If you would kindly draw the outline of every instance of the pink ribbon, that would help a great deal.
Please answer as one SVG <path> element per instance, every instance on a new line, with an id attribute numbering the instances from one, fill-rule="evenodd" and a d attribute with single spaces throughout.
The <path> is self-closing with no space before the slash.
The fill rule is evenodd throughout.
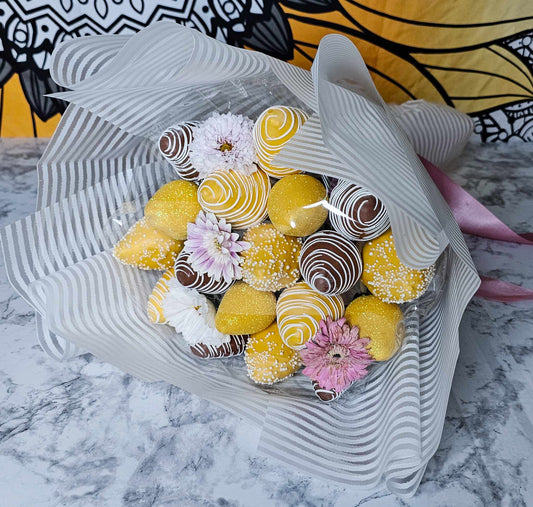
<path id="1" fill-rule="evenodd" d="M 490 239 L 528 245 L 533 245 L 533 234 L 518 234 L 513 231 L 478 201 L 451 179 L 448 175 L 424 158 L 420 157 L 428 172 L 450 207 L 463 233 L 474 235 Z M 479 297 L 500 302 L 512 302 L 528 300 L 533 300 L 533 290 L 528 289 L 512 283 L 487 277 L 481 275 L 481 285 L 476 294 Z"/>
<path id="2" fill-rule="evenodd" d="M 480 276 L 481 280 L 481 284 L 475 296 L 494 301 L 503 302 L 513 302 L 529 300 L 533 300 L 533 291 L 515 284 L 496 279 L 483 276 Z"/>

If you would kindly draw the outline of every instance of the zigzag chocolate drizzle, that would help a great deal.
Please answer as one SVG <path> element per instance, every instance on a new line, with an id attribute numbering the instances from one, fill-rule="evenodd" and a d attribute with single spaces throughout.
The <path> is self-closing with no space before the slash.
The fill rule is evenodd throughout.
<path id="1" fill-rule="evenodd" d="M 199 173 L 192 165 L 189 158 L 189 146 L 193 139 L 193 129 L 199 124 L 196 122 L 186 122 L 168 128 L 161 134 L 158 144 L 160 152 L 170 162 L 177 173 L 182 179 L 192 181 L 198 179 Z"/>
<path id="2" fill-rule="evenodd" d="M 329 217 L 332 227 L 338 232 L 348 239 L 367 241 L 376 238 L 385 232 L 390 226 L 389 220 L 385 206 L 379 199 L 364 188 L 344 180 L 340 180 L 332 190 L 329 199 L 330 206 Z"/>
<path id="3" fill-rule="evenodd" d="M 333 401 L 340 397 L 346 390 L 346 389 L 339 393 L 332 389 L 330 390 L 322 388 L 317 381 L 312 381 L 312 385 L 316 396 L 322 401 L 328 403 Z"/>
<path id="4" fill-rule="evenodd" d="M 313 288 L 319 292 L 330 295 L 341 294 L 354 287 L 361 275 L 363 270 L 361 255 L 355 244 L 345 238 L 337 232 L 329 230 L 322 230 L 308 237 L 303 246 L 300 256 L 300 271 L 305 281 Z"/>
<path id="5" fill-rule="evenodd" d="M 182 285 L 191 289 L 196 289 L 199 293 L 215 295 L 225 293 L 233 282 L 226 282 L 224 279 L 216 280 L 206 274 L 200 274 L 196 272 L 188 262 L 189 254 L 185 252 L 181 252 L 176 261 L 175 266 L 175 275 L 177 279 Z"/>
<path id="6" fill-rule="evenodd" d="M 248 335 L 231 335 L 230 341 L 217 347 L 215 346 L 199 343 L 190 347 L 192 353 L 198 357 L 205 359 L 229 357 L 242 354 L 244 352 L 248 338 Z"/>

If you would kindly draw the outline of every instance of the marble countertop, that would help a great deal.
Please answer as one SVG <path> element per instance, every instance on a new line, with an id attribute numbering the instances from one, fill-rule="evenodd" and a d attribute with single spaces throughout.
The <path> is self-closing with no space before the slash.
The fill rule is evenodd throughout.
<path id="1" fill-rule="evenodd" d="M 2 266 L 0 274 L 0 506 L 54 505 L 223 506 L 333 505 L 338 506 L 458 506 L 533 505 L 533 303 L 502 304 L 475 299 L 468 308 L 461 326 L 461 349 L 439 450 L 430 462 L 416 496 L 408 501 L 399 500 L 385 490 L 365 491 L 351 489 L 313 479 L 254 453 L 259 431 L 230 414 L 178 388 L 162 383 L 146 384 L 87 354 L 61 364 L 46 356 L 36 343 L 34 313 L 10 288 Z M 481 145 L 474 141 L 449 171 L 452 177 L 519 233 L 533 230 L 533 144 Z M 35 164 L 45 145 L 45 140 L 0 140 L 0 227 L 34 211 L 36 190 Z M 480 273 L 533 287 L 533 247 L 493 242 L 478 238 L 467 238 Z"/>

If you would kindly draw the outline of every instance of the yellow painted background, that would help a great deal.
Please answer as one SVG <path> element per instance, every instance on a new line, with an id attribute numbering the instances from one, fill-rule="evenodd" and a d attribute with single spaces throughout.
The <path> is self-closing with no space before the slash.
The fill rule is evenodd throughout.
<path id="1" fill-rule="evenodd" d="M 402 102 L 411 98 L 422 98 L 436 102 L 443 102 L 442 89 L 448 95 L 450 104 L 469 114 L 476 114 L 525 100 L 533 100 L 533 71 L 513 52 L 502 47 L 499 42 L 507 37 L 533 29 L 533 1 L 469 0 L 430 1 L 426 0 L 340 0 L 335 12 L 308 14 L 282 5 L 292 30 L 294 41 L 294 57 L 292 63 L 308 68 L 321 38 L 328 33 L 339 32 L 351 38 L 360 50 L 370 69 L 380 93 L 390 102 Z M 32 114 L 21 87 L 18 76 L 14 75 L 3 89 L 3 110 L 0 133 L 2 137 L 33 136 L 49 137 L 57 126 L 59 114 L 44 123 Z"/>
<path id="2" fill-rule="evenodd" d="M 0 137 L 34 137 L 34 129 L 32 119 L 35 123 L 35 130 L 38 137 L 51 137 L 60 119 L 59 113 L 46 122 L 42 122 L 36 115 L 32 115 L 31 109 L 24 95 L 18 75 L 14 74 L 3 88 L 3 103 L 2 118 L 0 132 Z"/>

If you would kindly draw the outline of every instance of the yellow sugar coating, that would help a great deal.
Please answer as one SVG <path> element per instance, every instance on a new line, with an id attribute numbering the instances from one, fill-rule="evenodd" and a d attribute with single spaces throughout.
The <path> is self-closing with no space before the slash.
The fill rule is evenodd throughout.
<path id="1" fill-rule="evenodd" d="M 182 249 L 184 244 L 183 241 L 178 241 L 159 231 L 147 225 L 147 221 L 143 218 L 134 224 L 120 241 L 113 247 L 113 256 L 122 263 L 142 269 L 164 270 L 173 267 L 175 260 Z"/>
<path id="2" fill-rule="evenodd" d="M 293 375 L 302 365 L 299 352 L 288 347 L 282 341 L 277 323 L 273 322 L 267 329 L 249 336 L 245 352 L 245 362 L 247 367 L 248 375 L 254 382 L 261 384 L 273 384 Z"/>
<path id="3" fill-rule="evenodd" d="M 230 287 L 221 300 L 215 319 L 215 326 L 217 330 L 225 334 L 241 335 L 257 333 L 268 327 L 274 320 L 276 316 L 276 300 L 275 296 L 272 292 L 260 291 L 243 282 L 237 282 Z"/>
<path id="4" fill-rule="evenodd" d="M 175 277 L 175 271 L 173 266 L 164 273 L 155 286 L 148 300 L 147 309 L 147 314 L 150 321 L 154 323 L 166 323 L 167 319 L 165 318 L 161 304 L 169 289 L 168 284 L 169 280 Z"/>
<path id="5" fill-rule="evenodd" d="M 277 320 L 283 342 L 289 347 L 296 349 L 302 349 L 306 342 L 314 337 L 319 327 L 319 322 L 329 316 L 334 320 L 340 319 L 344 313 L 344 304 L 341 297 L 322 294 L 313 289 L 305 282 L 300 282 L 284 290 L 279 297 L 276 308 Z"/>
<path id="6" fill-rule="evenodd" d="M 308 236 L 317 231 L 327 219 L 328 211 L 324 204 L 327 198 L 326 190 L 323 184 L 312 176 L 300 174 L 283 177 L 273 187 L 268 202 L 268 215 L 273 225 L 284 234 L 292 236 Z"/>
<path id="7" fill-rule="evenodd" d="M 360 296 L 350 303 L 346 309 L 345 316 L 350 325 L 359 327 L 359 336 L 367 338 L 371 340 L 367 348 L 373 359 L 377 361 L 385 361 L 391 358 L 397 351 L 400 347 L 404 337 L 405 331 L 403 320 L 403 314 L 400 308 L 397 304 L 384 302 L 374 296 L 370 295 L 368 296 Z"/>
<path id="8" fill-rule="evenodd" d="M 185 240 L 187 237 L 187 223 L 194 222 L 201 209 L 197 194 L 198 188 L 196 184 L 192 182 L 183 180 L 176 180 L 163 185 L 152 197 L 148 202 L 145 208 L 145 217 L 149 225 L 157 229 L 171 237 L 178 240 Z"/>
<path id="9" fill-rule="evenodd" d="M 366 243 L 363 249 L 363 272 L 361 280 L 371 293 L 383 301 L 391 303 L 401 303 L 414 300 L 423 294 L 434 276 L 435 270 L 434 265 L 424 269 L 410 268 L 401 262 L 397 255 L 391 229 L 377 238 Z"/>
<path id="10" fill-rule="evenodd" d="M 301 248 L 301 239 L 284 235 L 270 224 L 262 224 L 247 231 L 242 239 L 251 244 L 250 248 L 241 253 L 242 260 L 241 264 L 244 281 L 256 289 L 266 291 L 277 291 L 296 283 L 300 277 L 299 264 L 298 260 Z"/>
<path id="11" fill-rule="evenodd" d="M 276 166 L 271 163 L 273 159 L 280 151 L 283 147 L 298 131 L 308 118 L 308 115 L 303 111 L 297 108 L 285 106 L 275 106 L 269 108 L 263 112 L 257 120 L 254 126 L 254 142 L 260 165 L 268 175 L 277 178 L 287 175 L 302 172 L 299 169 Z"/>
<path id="12" fill-rule="evenodd" d="M 198 188 L 198 197 L 200 204 L 204 210 L 214 213 L 218 218 L 223 218 L 235 228 L 244 229 L 262 222 L 267 216 L 267 202 L 270 191 L 270 180 L 264 172 L 259 169 L 250 175 L 243 174 L 237 171 L 217 171 L 206 177 Z"/>

